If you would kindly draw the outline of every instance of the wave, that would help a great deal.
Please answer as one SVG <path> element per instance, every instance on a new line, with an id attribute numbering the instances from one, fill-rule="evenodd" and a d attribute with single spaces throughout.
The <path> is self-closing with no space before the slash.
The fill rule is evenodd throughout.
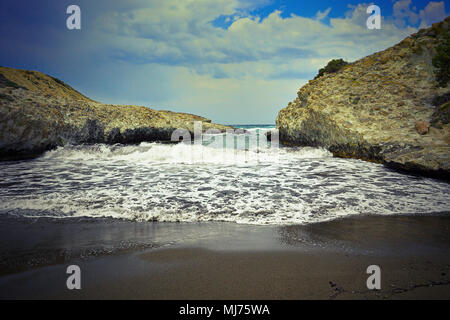
<path id="1" fill-rule="evenodd" d="M 48 152 L 38 159 L 4 164 L 0 173 L 0 214 L 4 213 L 24 217 L 47 217 L 60 218 L 75 217 L 112 218 L 142 221 L 192 222 L 205 221 L 225 221 L 249 224 L 307 224 L 361 214 L 376 214 L 380 215 L 448 212 L 450 184 L 432 179 L 404 175 L 388 170 L 381 165 L 357 160 L 333 158 L 328 150 L 315 148 L 285 148 L 273 149 L 268 146 L 256 145 L 225 149 L 210 144 L 204 145 L 142 143 L 138 145 L 112 145 L 66 146 Z"/>
<path id="2" fill-rule="evenodd" d="M 142 144 L 129 146 L 121 145 L 107 145 L 101 144 L 81 146 L 71 146 L 59 147 L 54 150 L 46 152 L 40 159 L 44 161 L 54 160 L 73 161 L 81 160 L 86 161 L 121 161 L 145 163 L 188 164 L 197 164 L 201 163 L 212 164 L 233 164 L 238 165 L 242 164 L 247 165 L 251 163 L 275 163 L 281 160 L 304 159 L 314 159 L 332 157 L 331 153 L 325 149 L 319 148 L 311 148 L 307 147 L 298 149 L 258 147 L 254 144 L 250 147 L 246 149 L 244 144 L 239 144 L 236 149 L 233 147 L 194 145 L 182 143 L 174 144 L 148 143 L 140 143 Z"/>

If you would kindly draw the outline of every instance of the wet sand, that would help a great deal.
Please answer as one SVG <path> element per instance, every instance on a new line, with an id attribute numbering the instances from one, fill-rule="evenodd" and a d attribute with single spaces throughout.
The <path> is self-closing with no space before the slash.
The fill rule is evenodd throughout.
<path id="1" fill-rule="evenodd" d="M 140 223 L 112 221 L 37 222 L 29 225 L 9 221 L 10 236 L 3 234 L 9 223 L 1 224 L 0 249 L 4 262 L 0 279 L 0 299 L 34 299 L 231 299 L 450 299 L 450 216 L 362 216 L 303 226 L 249 226 L 221 223 L 182 224 Z M 82 289 L 69 291 L 66 287 L 66 269 L 69 264 L 79 264 L 82 274 Z M 370 265 L 378 265 L 381 269 L 381 290 L 368 290 L 366 269 Z M 63 247 L 70 256 L 59 259 L 45 259 L 49 252 L 59 252 Z M 14 240 L 23 236 L 22 232 L 29 234 L 21 244 Z M 14 252 L 6 252 L 8 237 Z M 29 260 L 42 262 L 33 264 Z M 119 245 L 125 241 L 127 245 Z"/>

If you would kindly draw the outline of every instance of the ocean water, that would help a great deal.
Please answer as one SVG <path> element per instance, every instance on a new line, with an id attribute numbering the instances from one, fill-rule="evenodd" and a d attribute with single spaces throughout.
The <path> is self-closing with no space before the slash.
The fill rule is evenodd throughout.
<path id="1" fill-rule="evenodd" d="M 274 127 L 269 125 L 234 125 L 247 130 L 247 134 L 205 136 L 203 141 L 191 144 L 142 143 L 138 145 L 104 145 L 68 146 L 49 151 L 37 159 L 25 161 L 7 162 L 0 163 L 0 215 L 35 218 L 44 217 L 60 218 L 85 217 L 112 218 L 141 221 L 186 222 L 210 221 L 223 221 L 247 224 L 268 225 L 305 224 L 330 220 L 353 215 L 368 214 L 380 215 L 450 213 L 450 184 L 437 180 L 400 174 L 387 169 L 381 165 L 357 160 L 333 158 L 327 150 L 316 148 L 285 148 L 265 141 L 264 133 Z"/>

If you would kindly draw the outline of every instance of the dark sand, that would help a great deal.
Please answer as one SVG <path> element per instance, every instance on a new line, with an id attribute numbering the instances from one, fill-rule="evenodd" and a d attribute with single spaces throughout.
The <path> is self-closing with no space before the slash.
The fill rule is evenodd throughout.
<path id="1" fill-rule="evenodd" d="M 14 220 L 2 221 L 0 228 L 0 251 L 2 262 L 0 273 L 0 299 L 26 298 L 37 299 L 49 298 L 66 299 L 339 299 L 450 299 L 450 215 L 437 216 L 363 216 L 304 226 L 265 227 L 218 223 L 185 224 L 141 223 L 108 220 L 54 221 L 18 222 Z M 82 289 L 70 291 L 66 287 L 66 267 L 71 264 L 80 265 L 82 273 Z M 381 267 L 381 290 L 373 291 L 366 289 L 367 267 L 374 264 Z"/>

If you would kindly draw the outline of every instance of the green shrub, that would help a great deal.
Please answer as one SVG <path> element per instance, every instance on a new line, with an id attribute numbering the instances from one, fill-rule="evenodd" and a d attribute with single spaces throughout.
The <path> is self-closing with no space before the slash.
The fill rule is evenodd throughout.
<path id="1" fill-rule="evenodd" d="M 340 69 L 348 64 L 348 62 L 347 62 L 342 59 L 333 59 L 323 68 L 319 70 L 319 72 L 314 79 L 316 79 L 322 76 L 326 73 L 334 73 L 340 70 Z"/>
<path id="2" fill-rule="evenodd" d="M 437 46 L 436 51 L 437 51 L 432 61 L 433 65 L 436 69 L 435 70 L 435 74 L 436 80 L 441 87 L 446 87 L 448 82 L 450 79 L 450 35 L 446 34 L 444 37 L 442 42 Z"/>

